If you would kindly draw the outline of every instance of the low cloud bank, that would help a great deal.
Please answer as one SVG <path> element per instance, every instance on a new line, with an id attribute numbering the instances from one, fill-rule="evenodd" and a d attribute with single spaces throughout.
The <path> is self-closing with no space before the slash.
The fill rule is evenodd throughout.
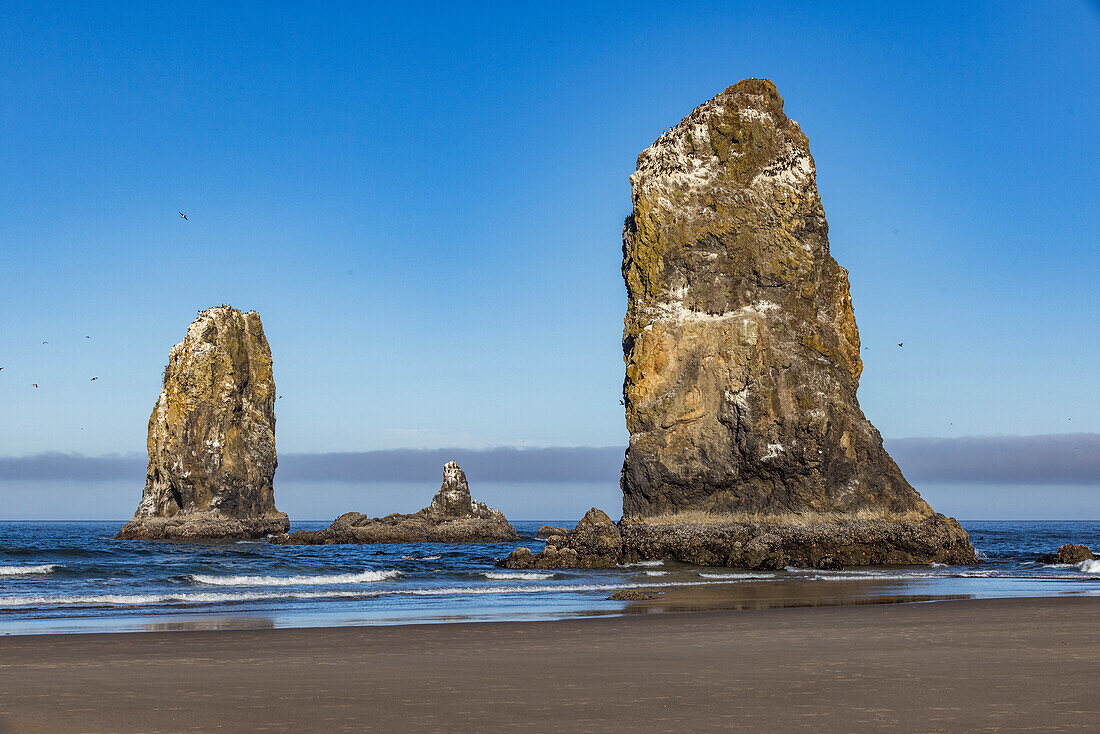
<path id="1" fill-rule="evenodd" d="M 913 482 L 995 483 L 1004 484 L 1058 484 L 1081 485 L 1100 484 L 1100 434 L 1082 433 L 1026 436 L 1007 436 L 940 438 L 909 438 L 886 440 L 885 445 L 908 479 Z"/>
<path id="2" fill-rule="evenodd" d="M 454 458 L 474 481 L 541 482 L 617 482 L 623 456 L 623 447 L 569 447 L 565 448 L 409 449 L 317 454 L 282 454 L 276 479 L 292 481 L 437 481 L 444 463 Z M 944 438 L 907 438 L 887 440 L 886 447 L 913 483 L 932 482 L 1069 485 L 1100 484 L 1100 434 L 1055 434 L 1051 435 Z M 0 458 L 0 480 L 139 480 L 144 477 L 146 461 L 143 455 L 88 457 L 76 454 L 48 453 L 31 456 Z"/>

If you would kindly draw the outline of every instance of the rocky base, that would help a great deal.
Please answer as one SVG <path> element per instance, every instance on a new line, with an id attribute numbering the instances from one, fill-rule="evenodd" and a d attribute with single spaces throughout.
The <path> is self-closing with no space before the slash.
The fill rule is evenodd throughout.
<path id="1" fill-rule="evenodd" d="M 637 520 L 624 520 L 617 526 L 603 513 L 593 508 L 573 531 L 550 537 L 544 550 L 536 555 L 526 548 L 517 549 L 499 564 L 507 568 L 597 568 L 652 559 L 673 560 L 694 565 L 733 567 L 768 571 L 788 567 L 829 568 L 870 565 L 922 565 L 934 562 L 955 565 L 976 563 L 976 557 L 967 534 L 955 520 L 936 514 L 919 521 L 856 520 L 788 525 L 743 522 L 723 524 L 654 524 Z"/>
<path id="2" fill-rule="evenodd" d="M 270 543 L 291 545 L 414 543 L 490 543 L 511 541 L 517 537 L 514 527 L 502 518 L 462 518 L 439 521 L 416 514 L 410 515 L 392 514 L 383 518 L 372 518 L 359 513 L 350 512 L 339 517 L 329 527 L 319 531 L 303 531 L 272 537 Z"/>
<path id="3" fill-rule="evenodd" d="M 1100 560 L 1100 557 L 1094 555 L 1088 545 L 1080 544 L 1065 544 L 1061 546 L 1056 554 L 1044 554 L 1039 557 L 1040 562 L 1055 564 L 1075 564 L 1091 560 Z"/>
<path id="4" fill-rule="evenodd" d="M 256 539 L 271 535 L 285 533 L 289 528 L 289 517 L 284 513 L 255 518 L 232 518 L 217 514 L 201 512 L 166 518 L 157 517 L 134 519 L 126 523 L 115 538 L 121 540 L 159 540 L 236 539 Z"/>

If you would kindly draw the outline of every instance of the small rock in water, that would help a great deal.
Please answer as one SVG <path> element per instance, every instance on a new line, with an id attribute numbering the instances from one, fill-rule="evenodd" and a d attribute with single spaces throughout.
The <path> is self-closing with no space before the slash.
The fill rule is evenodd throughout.
<path id="1" fill-rule="evenodd" d="M 1045 563 L 1068 564 L 1076 564 L 1085 561 L 1093 560 L 1096 558 L 1087 545 L 1081 544 L 1065 544 L 1061 546 L 1056 554 L 1044 554 L 1040 556 L 1040 561 Z"/>

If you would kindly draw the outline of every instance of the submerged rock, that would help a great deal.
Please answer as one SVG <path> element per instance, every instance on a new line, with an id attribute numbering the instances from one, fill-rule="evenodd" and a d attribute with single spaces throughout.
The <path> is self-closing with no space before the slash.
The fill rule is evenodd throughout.
<path id="1" fill-rule="evenodd" d="M 360 513 L 350 512 L 340 516 L 326 529 L 319 531 L 300 531 L 271 538 L 271 542 L 281 544 L 350 544 L 431 542 L 452 543 L 487 543 L 508 541 L 517 538 L 515 530 L 502 513 L 472 499 L 465 474 L 452 460 L 444 466 L 444 476 L 441 488 L 428 506 L 413 514 L 394 513 L 382 518 L 373 518 Z"/>
<path id="2" fill-rule="evenodd" d="M 288 530 L 289 519 L 275 507 L 273 481 L 277 460 L 275 446 L 275 393 L 271 354 L 259 315 L 222 305 L 199 313 L 183 340 L 172 348 L 164 374 L 162 390 L 150 418 L 147 444 L 149 456 L 146 485 L 135 517 L 120 530 L 118 539 L 255 538 Z"/>
<path id="3" fill-rule="evenodd" d="M 882 563 L 970 563 L 976 560 L 967 535 L 955 520 L 935 513 L 905 478 L 883 447 L 881 436 L 860 410 L 856 393 L 863 364 L 846 271 L 833 259 L 807 138 L 783 110 L 783 101 L 771 81 L 749 78 L 698 107 L 641 154 L 631 179 L 633 211 L 624 224 L 622 271 L 629 295 L 622 342 L 626 367 L 624 398 L 630 441 L 622 470 L 623 510 L 620 560 L 667 557 L 692 563 L 761 567 Z M 537 555 L 511 563 L 560 564 L 588 537 L 577 528 Z"/>

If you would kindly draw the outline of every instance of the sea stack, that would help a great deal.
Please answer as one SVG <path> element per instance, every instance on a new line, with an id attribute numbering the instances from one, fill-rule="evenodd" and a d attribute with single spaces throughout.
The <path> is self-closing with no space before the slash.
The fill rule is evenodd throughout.
<path id="1" fill-rule="evenodd" d="M 257 538 L 289 529 L 288 516 L 275 508 L 273 482 L 277 461 L 275 445 L 275 392 L 271 353 L 259 315 L 224 305 L 201 312 L 191 325 L 183 341 L 173 347 L 164 373 L 162 390 L 149 421 L 147 445 L 149 457 L 145 490 L 135 515 L 118 534 L 119 539 Z"/>
<path id="2" fill-rule="evenodd" d="M 880 434 L 864 416 L 855 397 L 863 364 L 846 271 L 830 256 L 827 223 L 816 185 L 814 161 L 800 126 L 784 114 L 782 99 L 772 81 L 748 78 L 701 105 L 640 155 L 631 181 L 633 209 L 624 226 L 622 271 L 629 294 L 623 341 L 626 370 L 624 397 L 630 441 L 621 475 L 623 496 L 622 559 L 669 558 L 700 564 L 759 567 L 975 562 L 968 536 L 955 520 L 936 514 L 907 481 L 883 447 Z M 573 545 L 568 535 L 559 539 L 561 548 Z"/>
<path id="3" fill-rule="evenodd" d="M 442 543 L 490 543 L 511 541 L 517 537 L 515 529 L 502 512 L 472 498 L 465 473 L 455 461 L 448 461 L 443 468 L 443 483 L 428 506 L 412 514 L 393 513 L 379 519 L 355 512 L 346 513 L 337 518 L 329 527 L 319 531 L 302 531 L 273 537 L 270 542 L 287 545 L 413 543 L 431 542 Z"/>

